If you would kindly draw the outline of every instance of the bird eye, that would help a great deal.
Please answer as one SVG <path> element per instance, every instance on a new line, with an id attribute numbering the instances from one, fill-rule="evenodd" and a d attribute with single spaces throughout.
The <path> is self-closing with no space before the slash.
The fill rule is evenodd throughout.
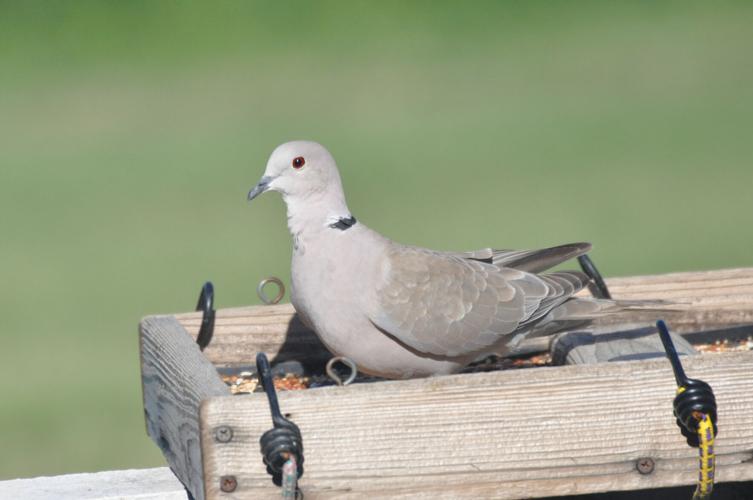
<path id="1" fill-rule="evenodd" d="M 302 157 L 295 157 L 297 158 L 293 159 L 292 164 L 293 168 L 298 169 L 302 168 L 303 167 L 305 163 L 305 159 Z"/>

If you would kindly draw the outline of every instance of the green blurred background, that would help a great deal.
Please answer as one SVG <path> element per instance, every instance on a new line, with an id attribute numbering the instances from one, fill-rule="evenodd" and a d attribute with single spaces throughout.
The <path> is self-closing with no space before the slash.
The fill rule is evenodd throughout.
<path id="1" fill-rule="evenodd" d="M 363 221 L 398 241 L 446 249 L 542 246 L 580 240 L 594 242 L 593 256 L 606 276 L 753 266 L 751 219 L 753 212 L 753 5 L 749 3 L 544 2 L 36 2 L 0 2 L 0 388 L 0 478 L 161 465 L 161 455 L 144 433 L 136 326 L 144 314 L 192 310 L 204 279 L 214 280 L 219 307 L 258 303 L 254 289 L 260 278 L 274 274 L 289 282 L 290 246 L 281 199 L 269 194 L 248 207 L 244 196 L 261 175 L 269 152 L 279 143 L 305 137 L 323 142 L 338 159 L 352 211 Z"/>

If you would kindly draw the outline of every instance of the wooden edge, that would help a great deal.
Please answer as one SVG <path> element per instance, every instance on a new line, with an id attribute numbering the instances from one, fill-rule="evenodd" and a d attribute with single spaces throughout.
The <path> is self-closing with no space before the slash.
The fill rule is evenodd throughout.
<path id="1" fill-rule="evenodd" d="M 645 489 L 694 484 L 697 476 L 697 450 L 688 447 L 676 426 L 671 407 L 676 388 L 669 364 L 666 359 L 469 374 L 279 393 L 281 409 L 302 429 L 306 470 L 300 483 L 306 498 L 516 498 Z M 266 473 L 258 449 L 259 436 L 272 426 L 264 393 L 230 398 L 210 398 L 202 404 L 201 412 L 207 498 L 265 498 L 280 494 Z M 753 391 L 750 386 L 753 352 L 699 355 L 684 361 L 688 375 L 708 382 L 714 387 L 719 407 L 719 435 L 715 446 L 718 482 L 753 480 L 753 427 L 749 424 L 753 408 Z M 211 429 L 223 424 L 233 429 L 233 438 L 224 444 L 214 441 Z M 219 477 L 232 474 L 238 482 L 233 494 L 219 491 Z M 654 472 L 643 476 L 636 469 L 636 461 L 645 456 L 654 461 Z"/>
<path id="2" fill-rule="evenodd" d="M 140 345 L 143 399 L 147 433 L 160 448 L 173 472 L 197 500 L 204 499 L 202 460 L 200 442 L 199 407 L 203 399 L 215 396 L 229 396 L 230 392 L 219 376 L 214 366 L 200 351 L 195 342 L 175 318 L 171 316 L 154 316 L 143 319 L 140 325 Z"/>
<path id="3" fill-rule="evenodd" d="M 0 480 L 0 498 L 12 500 L 107 500 L 187 500 L 188 498 L 184 487 L 167 466 L 158 468 L 104 471 L 89 473 L 68 474 L 55 476 L 26 478 L 11 480 Z"/>
<path id="4" fill-rule="evenodd" d="M 615 299 L 634 300 L 665 300 L 677 304 L 678 310 L 673 311 L 639 310 L 606 317 L 595 322 L 595 327 L 617 329 L 627 324 L 641 326 L 653 325 L 659 317 L 665 319 L 675 333 L 684 334 L 739 325 L 753 324 L 753 268 L 710 271 L 606 279 Z M 256 352 L 265 352 L 273 362 L 295 359 L 317 366 L 323 365 L 331 355 L 318 339 L 316 335 L 301 322 L 290 303 L 271 306 L 255 306 L 221 309 L 216 312 L 214 338 L 204 353 L 216 366 L 230 366 L 247 365 L 253 362 Z M 511 355 L 547 351 L 550 337 L 527 338 Z M 177 319 L 192 336 L 197 336 L 201 320 L 201 312 L 177 314 Z"/>

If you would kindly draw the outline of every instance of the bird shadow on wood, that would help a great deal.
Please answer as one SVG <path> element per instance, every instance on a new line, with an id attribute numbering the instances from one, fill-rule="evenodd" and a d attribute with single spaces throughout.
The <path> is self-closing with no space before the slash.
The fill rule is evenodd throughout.
<path id="1" fill-rule="evenodd" d="M 302 364 L 304 368 L 307 372 L 323 372 L 324 366 L 329 359 L 333 356 L 319 339 L 315 333 L 303 323 L 297 312 L 291 319 L 286 332 L 285 340 L 272 360 L 273 365 L 279 363 L 290 361 L 296 361 Z"/>

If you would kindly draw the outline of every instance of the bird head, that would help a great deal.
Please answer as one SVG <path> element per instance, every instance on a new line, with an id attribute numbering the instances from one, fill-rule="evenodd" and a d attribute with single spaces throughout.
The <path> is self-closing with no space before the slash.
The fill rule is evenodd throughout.
<path id="1" fill-rule="evenodd" d="M 285 200 L 303 200 L 309 198 L 331 195 L 338 198 L 342 197 L 342 185 L 335 161 L 331 154 L 321 145 L 315 142 L 307 141 L 291 141 L 278 146 L 272 153 L 267 163 L 264 174 L 258 183 L 248 194 L 248 199 L 252 200 L 266 191 L 275 191 L 280 192 Z"/>

